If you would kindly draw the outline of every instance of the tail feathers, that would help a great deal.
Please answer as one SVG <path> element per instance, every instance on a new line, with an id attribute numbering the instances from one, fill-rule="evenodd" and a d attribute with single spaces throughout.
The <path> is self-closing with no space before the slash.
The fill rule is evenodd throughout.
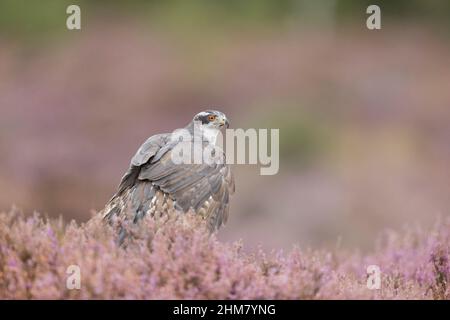
<path id="1" fill-rule="evenodd" d="M 127 237 L 129 232 L 127 230 L 126 225 L 130 224 L 126 222 L 132 221 L 134 225 L 139 222 L 150 210 L 156 193 L 155 187 L 149 182 L 142 181 L 125 190 L 115 195 L 108 203 L 102 213 L 103 220 L 105 220 L 112 225 L 118 222 L 118 236 L 117 241 L 118 245 L 122 245 L 124 241 Z"/>
<path id="2" fill-rule="evenodd" d="M 130 187 L 117 194 L 108 202 L 103 211 L 103 219 L 115 228 L 117 228 L 117 243 L 120 247 L 129 236 L 134 226 L 142 220 L 147 215 L 158 217 L 185 212 L 182 207 L 178 208 L 178 203 L 165 193 L 148 181 L 139 181 Z M 195 212 L 199 214 L 207 221 L 207 225 L 210 232 L 216 231 L 220 226 L 226 222 L 228 211 L 228 193 L 225 193 L 221 199 L 207 198 L 201 195 L 205 202 Z"/>
<path id="3" fill-rule="evenodd" d="M 151 183 L 147 182 L 142 182 L 134 188 L 130 195 L 130 199 L 132 210 L 134 216 L 133 218 L 133 222 L 136 223 L 145 216 L 145 215 L 149 210 L 151 206 L 153 198 L 154 198 L 156 191 L 154 187 Z"/>
<path id="4" fill-rule="evenodd" d="M 114 197 L 109 200 L 105 207 L 101 212 L 103 220 L 106 220 L 111 221 L 111 219 L 119 215 L 123 207 L 123 196 L 115 195 Z"/>

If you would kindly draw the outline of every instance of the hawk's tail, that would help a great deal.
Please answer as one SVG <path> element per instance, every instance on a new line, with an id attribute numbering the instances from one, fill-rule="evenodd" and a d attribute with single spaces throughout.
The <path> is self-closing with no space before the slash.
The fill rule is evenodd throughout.
<path id="1" fill-rule="evenodd" d="M 171 214 L 176 211 L 174 205 L 174 201 L 165 193 L 161 191 L 158 187 L 153 185 L 150 181 L 138 181 L 132 186 L 113 196 L 101 212 L 103 220 L 118 228 L 118 244 L 121 245 L 128 234 L 128 229 L 141 220 L 147 215 L 160 217 L 165 214 Z"/>
<path id="2" fill-rule="evenodd" d="M 159 191 L 149 181 L 141 181 L 113 196 L 101 213 L 104 220 L 113 225 L 117 223 L 119 227 L 118 239 L 118 243 L 122 244 L 127 234 L 126 228 L 123 226 L 129 222 L 136 223 L 145 216 L 156 203 Z"/>

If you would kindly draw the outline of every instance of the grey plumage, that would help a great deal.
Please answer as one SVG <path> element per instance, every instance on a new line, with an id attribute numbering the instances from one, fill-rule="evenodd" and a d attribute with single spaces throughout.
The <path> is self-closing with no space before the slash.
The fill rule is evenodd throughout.
<path id="1" fill-rule="evenodd" d="M 162 215 L 170 211 L 186 212 L 190 210 L 204 217 L 211 231 L 216 230 L 227 221 L 228 217 L 230 196 L 234 191 L 234 179 L 230 168 L 225 162 L 225 156 L 222 151 L 220 163 L 208 164 L 175 164 L 172 160 L 172 152 L 175 146 L 181 142 L 171 140 L 171 134 L 157 134 L 147 139 L 141 146 L 133 157 L 126 173 L 122 178 L 117 191 L 105 207 L 103 214 L 104 219 L 110 221 L 116 217 L 137 223 L 148 214 L 153 215 L 157 214 Z M 224 124 L 228 124 L 225 115 L 217 111 L 206 111 L 198 114 L 186 128 L 189 132 L 193 133 L 195 125 L 200 121 L 200 126 L 216 127 L 220 129 Z M 119 233 L 120 244 L 126 236 L 126 232 L 123 228 Z M 205 141 L 200 147 L 205 147 L 209 142 Z M 214 116 L 215 120 L 211 120 Z"/>

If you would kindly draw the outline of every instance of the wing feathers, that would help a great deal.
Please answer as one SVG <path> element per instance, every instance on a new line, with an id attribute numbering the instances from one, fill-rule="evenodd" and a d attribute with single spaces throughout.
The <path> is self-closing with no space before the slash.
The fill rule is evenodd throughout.
<path id="1" fill-rule="evenodd" d="M 170 141 L 170 134 L 161 134 L 149 138 L 139 149 L 131 161 L 130 167 L 122 179 L 117 195 L 136 185 L 130 196 L 130 205 L 135 213 L 134 220 L 139 220 L 149 209 L 151 205 L 151 200 L 155 195 L 156 190 L 159 189 L 164 192 L 174 201 L 176 208 L 186 211 L 192 208 L 196 212 L 202 212 L 213 230 L 218 228 L 227 221 L 229 210 L 229 194 L 234 193 L 234 179 L 230 167 L 226 165 L 224 155 L 221 163 L 212 165 L 204 164 L 174 164 L 171 159 L 174 143 Z M 151 183 L 137 183 L 146 181 Z"/>

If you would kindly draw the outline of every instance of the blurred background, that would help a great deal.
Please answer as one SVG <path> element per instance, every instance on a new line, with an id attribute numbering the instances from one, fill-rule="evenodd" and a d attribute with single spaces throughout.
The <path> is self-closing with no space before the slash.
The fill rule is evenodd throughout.
<path id="1" fill-rule="evenodd" d="M 148 136 L 185 126 L 198 111 L 213 107 L 227 113 L 233 128 L 280 128 L 280 172 L 273 176 L 260 176 L 258 166 L 234 166 L 237 190 L 233 198 L 229 223 L 218 236 L 225 241 L 243 239 L 245 247 L 288 248 L 294 243 L 315 247 L 341 246 L 369 250 L 377 234 L 385 228 L 398 228 L 408 222 L 425 226 L 450 213 L 450 1 L 251 0 L 245 1 L 130 1 L 0 0 L 0 210 L 9 210 L 13 204 L 30 213 L 34 210 L 53 216 L 61 215 L 67 220 L 87 221 L 95 210 L 100 210 L 114 192 L 135 151 Z M 366 7 L 377 3 L 382 9 L 382 29 L 371 31 L 366 28 Z M 68 4 L 78 4 L 81 8 L 81 31 L 68 31 L 66 25 Z"/>

